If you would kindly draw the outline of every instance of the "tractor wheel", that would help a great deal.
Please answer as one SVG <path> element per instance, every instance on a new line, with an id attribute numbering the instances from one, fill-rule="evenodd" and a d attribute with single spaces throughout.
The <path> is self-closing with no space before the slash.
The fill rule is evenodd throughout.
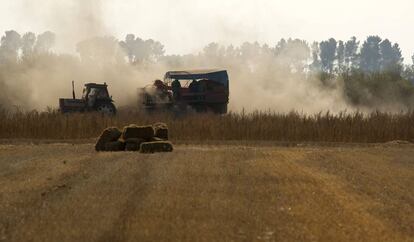
<path id="1" fill-rule="evenodd" d="M 109 103 L 111 104 L 100 104 L 102 105 L 98 106 L 97 111 L 100 113 L 107 115 L 112 116 L 116 114 L 116 109 L 114 105 L 115 104 Z"/>

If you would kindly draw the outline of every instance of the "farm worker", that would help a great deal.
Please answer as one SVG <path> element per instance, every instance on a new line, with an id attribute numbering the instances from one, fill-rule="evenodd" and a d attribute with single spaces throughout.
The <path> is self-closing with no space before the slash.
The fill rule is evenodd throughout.
<path id="1" fill-rule="evenodd" d="M 171 99 L 171 97 L 167 87 L 161 80 L 155 80 L 154 83 L 154 87 L 155 85 L 157 95 L 162 99 L 165 99 L 167 96 L 170 101 Z"/>
<path id="2" fill-rule="evenodd" d="M 154 85 L 157 89 L 161 90 L 164 89 L 165 86 L 164 85 L 162 81 L 157 79 L 157 80 L 154 81 Z"/>
<path id="3" fill-rule="evenodd" d="M 198 91 L 201 93 L 206 92 L 207 86 L 207 80 L 203 79 L 204 80 L 200 80 L 198 84 Z"/>
<path id="4" fill-rule="evenodd" d="M 190 92 L 194 92 L 193 93 L 198 91 L 198 86 L 199 82 L 198 84 L 197 80 L 193 80 L 190 84 L 189 86 Z"/>
<path id="5" fill-rule="evenodd" d="M 172 89 L 174 98 L 174 100 L 180 100 L 181 96 L 180 91 L 181 93 L 181 85 L 179 81 L 180 80 L 175 79 L 171 84 Z"/>
<path id="6" fill-rule="evenodd" d="M 96 100 L 98 95 L 98 90 L 96 88 L 92 88 L 90 92 L 89 93 L 88 98 L 87 102 L 88 100 L 88 105 L 90 108 L 94 106 Z"/>

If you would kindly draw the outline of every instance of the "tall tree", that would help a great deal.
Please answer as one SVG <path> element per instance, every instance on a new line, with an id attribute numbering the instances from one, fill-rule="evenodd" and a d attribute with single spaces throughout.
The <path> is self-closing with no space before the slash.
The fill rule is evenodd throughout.
<path id="1" fill-rule="evenodd" d="M 345 46 L 343 41 L 338 41 L 337 54 L 337 60 L 338 72 L 341 73 L 345 70 Z"/>
<path id="2" fill-rule="evenodd" d="M 275 54 L 277 59 L 278 59 L 280 64 L 283 64 L 289 67 L 291 71 L 296 72 L 303 72 L 308 66 L 309 61 L 311 54 L 311 50 L 307 42 L 303 40 L 297 39 L 289 39 L 286 41 L 282 39 L 275 48 Z"/>
<path id="3" fill-rule="evenodd" d="M 351 39 L 346 42 L 345 45 L 345 51 L 344 55 L 345 55 L 344 59 L 346 68 L 349 69 L 354 69 L 359 67 L 359 57 L 358 55 L 359 41 L 357 41 L 356 37 L 351 37 Z"/>
<path id="4" fill-rule="evenodd" d="M 136 50 L 134 49 L 136 48 L 135 35 L 133 34 L 127 34 L 124 41 L 121 41 L 120 44 L 121 47 L 124 51 L 128 58 L 129 63 L 133 63 Z"/>
<path id="5" fill-rule="evenodd" d="M 132 34 L 128 34 L 124 41 L 119 42 L 120 46 L 124 51 L 127 56 L 130 63 L 137 63 L 141 62 L 145 60 L 149 61 L 153 61 L 157 60 L 162 56 L 163 56 L 165 52 L 164 47 L 160 42 L 152 40 L 153 39 L 144 40 Z"/>
<path id="6" fill-rule="evenodd" d="M 275 48 L 274 47 L 275 51 L 275 55 L 277 56 L 281 54 L 282 54 L 282 53 L 286 48 L 287 42 L 283 37 L 277 44 Z"/>
<path id="7" fill-rule="evenodd" d="M 403 75 L 404 78 L 408 80 L 413 84 L 414 84 L 414 54 L 411 59 L 412 59 L 412 63 L 411 65 L 407 65 L 404 70 Z"/>
<path id="8" fill-rule="evenodd" d="M 311 47 L 312 53 L 312 62 L 310 66 L 311 71 L 316 72 L 322 71 L 321 70 L 321 64 L 319 56 L 320 56 L 320 51 L 319 44 L 318 42 L 314 42 Z"/>
<path id="9" fill-rule="evenodd" d="M 360 56 L 360 69 L 366 72 L 375 72 L 380 71 L 381 67 L 381 57 L 380 44 L 382 40 L 379 36 L 369 36 L 362 46 Z"/>
<path id="10" fill-rule="evenodd" d="M 48 53 L 55 43 L 56 37 L 54 33 L 49 31 L 46 31 L 38 36 L 37 39 L 34 49 L 37 53 Z"/>
<path id="11" fill-rule="evenodd" d="M 229 45 L 225 50 L 225 54 L 227 58 L 235 58 L 239 56 L 240 55 L 239 50 L 239 49 L 234 47 L 233 45 Z"/>
<path id="12" fill-rule="evenodd" d="M 248 42 L 245 42 L 241 45 L 240 50 L 242 58 L 246 60 L 253 59 L 261 54 L 261 47 L 259 43 L 257 42 L 252 43 Z"/>
<path id="13" fill-rule="evenodd" d="M 322 41 L 320 44 L 320 57 L 322 66 L 322 70 L 328 73 L 333 73 L 334 65 L 334 64 L 336 57 L 337 41 L 332 38 L 327 41 Z"/>
<path id="14" fill-rule="evenodd" d="M 22 38 L 22 52 L 23 58 L 27 58 L 31 56 L 32 55 L 34 50 L 34 46 L 36 42 L 36 36 L 35 34 L 31 32 L 28 32 L 24 34 Z"/>
<path id="15" fill-rule="evenodd" d="M 5 32 L 5 37 L 4 35 L 1 39 L 0 52 L 0 58 L 4 61 L 6 61 L 17 62 L 18 56 L 18 51 L 21 46 L 22 43 L 20 34 L 13 30 L 11 30 Z"/>
<path id="16" fill-rule="evenodd" d="M 402 64 L 403 62 L 402 53 L 400 49 L 398 44 L 391 45 L 393 44 L 387 39 L 385 39 L 380 43 L 381 63 L 381 71 L 390 71 L 394 72 L 399 73 L 402 71 Z"/>

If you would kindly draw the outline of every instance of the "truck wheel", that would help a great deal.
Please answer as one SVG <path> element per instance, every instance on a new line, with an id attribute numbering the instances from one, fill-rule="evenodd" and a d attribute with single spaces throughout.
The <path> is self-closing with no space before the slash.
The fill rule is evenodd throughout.
<path id="1" fill-rule="evenodd" d="M 227 114 L 228 110 L 227 108 L 227 104 L 217 104 L 213 106 L 213 111 L 217 114 Z"/>
<path id="2" fill-rule="evenodd" d="M 115 106 L 111 103 L 109 104 L 102 104 L 99 106 L 98 106 L 97 110 L 98 112 L 103 114 L 112 116 L 116 114 L 116 110 Z"/>

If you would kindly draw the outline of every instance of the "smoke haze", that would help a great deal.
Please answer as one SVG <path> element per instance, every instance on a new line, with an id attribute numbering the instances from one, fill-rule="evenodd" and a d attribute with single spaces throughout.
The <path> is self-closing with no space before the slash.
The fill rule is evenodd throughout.
<path id="1" fill-rule="evenodd" d="M 239 47 L 244 41 L 257 41 L 274 45 L 278 38 L 291 35 L 287 30 L 293 27 L 297 22 L 306 21 L 303 17 L 294 13 L 293 4 L 277 9 L 272 1 L 265 1 L 252 5 L 241 4 L 237 1 L 164 1 L 156 0 L 151 3 L 144 1 L 124 1 L 117 3 L 107 0 L 79 0 L 65 1 L 45 0 L 41 2 L 41 8 L 39 1 L 21 0 L 20 13 L 23 24 L 36 19 L 37 25 L 27 24 L 28 27 L 17 26 L 25 31 L 36 31 L 40 33 L 46 30 L 50 30 L 56 33 L 56 43 L 53 50 L 55 54 L 46 54 L 38 56 L 35 62 L 24 63 L 18 68 L 5 67 L 1 69 L 1 81 L 7 92 L 0 101 L 6 106 L 16 105 L 28 109 L 44 109 L 48 106 L 57 107 L 58 97 L 69 97 L 71 93 L 70 80 L 76 80 L 78 96 L 82 86 L 86 82 L 108 83 L 110 92 L 119 105 L 135 105 L 137 88 L 150 84 L 155 78 L 161 78 L 165 72 L 172 69 L 228 68 L 231 81 L 230 110 L 237 111 L 244 109 L 251 111 L 256 109 L 283 112 L 294 110 L 309 113 L 329 110 L 335 112 L 356 109 L 344 99 L 343 84 L 339 79 L 329 88 L 324 87 L 316 77 L 293 72 L 290 66 L 292 59 L 291 55 L 297 55 L 304 50 L 293 49 L 281 55 L 275 60 L 270 60 L 264 55 L 256 58 L 252 57 L 248 64 L 239 62 L 237 58 L 215 59 L 205 55 L 200 57 L 202 47 L 211 41 L 217 41 L 224 45 L 234 44 Z M 99 36 L 114 36 L 120 40 L 128 32 L 135 32 L 139 37 L 156 39 L 166 44 L 167 53 L 192 53 L 194 58 L 187 59 L 183 57 L 179 64 L 163 61 L 130 65 L 125 62 L 125 52 L 116 44 L 118 40 L 107 37 L 109 46 L 97 47 L 93 54 L 100 53 L 92 62 L 80 58 L 77 52 L 77 43 Z M 271 21 L 273 16 L 286 16 L 290 11 L 293 16 L 292 22 L 257 24 Z M 306 32 L 302 27 L 298 33 L 303 36 Z M 411 6 L 411 1 L 403 4 Z"/>
<path id="2" fill-rule="evenodd" d="M 104 17 L 103 16 L 104 6 L 101 0 L 74 0 L 66 1 L 42 0 L 40 5 L 39 1 L 23 0 L 22 7 L 23 7 L 22 12 L 25 17 L 22 19 L 27 19 L 36 20 L 38 26 L 44 27 L 38 31 L 50 30 L 57 34 L 58 41 L 55 50 L 59 52 L 65 52 L 74 53 L 76 44 L 80 41 L 96 36 L 109 35 L 113 34 L 105 25 Z M 27 29 L 27 31 L 36 31 L 37 27 L 33 29 Z"/>

